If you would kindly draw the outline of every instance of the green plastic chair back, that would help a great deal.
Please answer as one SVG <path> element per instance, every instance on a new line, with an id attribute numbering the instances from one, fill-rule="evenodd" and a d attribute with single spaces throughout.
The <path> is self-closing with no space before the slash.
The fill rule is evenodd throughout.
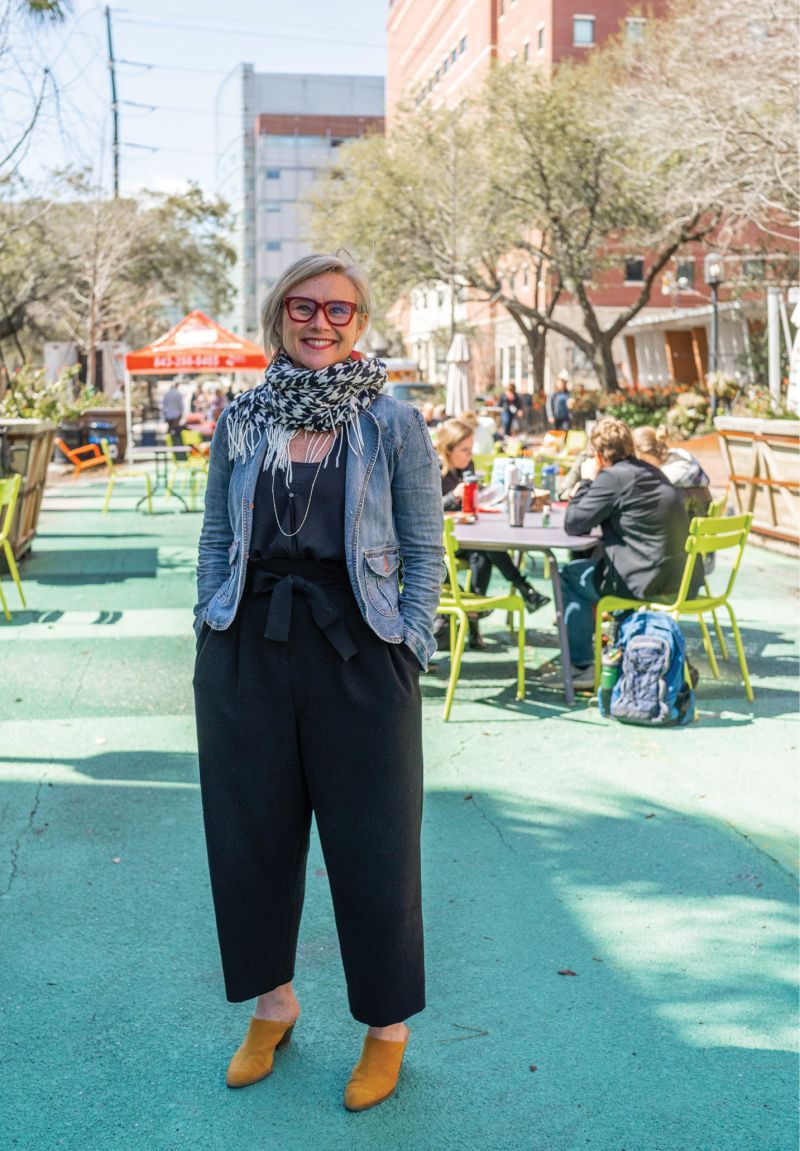
<path id="1" fill-rule="evenodd" d="M 516 697 L 519 701 L 524 698 L 525 684 L 524 656 L 525 652 L 525 604 L 520 595 L 514 591 L 494 596 L 482 596 L 462 588 L 459 583 L 459 560 L 457 553 L 459 546 L 456 538 L 452 518 L 446 518 L 444 533 L 445 563 L 448 581 L 443 589 L 437 614 L 449 616 L 451 621 L 450 638 L 451 670 L 445 700 L 444 719 L 449 720 L 456 686 L 459 678 L 463 654 L 467 636 L 469 613 L 496 609 L 519 615 L 518 636 L 517 685 Z"/>
<path id="2" fill-rule="evenodd" d="M 26 602 L 19 573 L 10 540 L 11 529 L 14 518 L 22 477 L 18 474 L 14 474 L 0 480 L 0 541 L 10 573 L 18 592 L 22 605 L 26 607 Z M 10 621 L 11 615 L 0 581 L 0 602 L 5 618 Z"/>
<path id="3" fill-rule="evenodd" d="M 603 613 L 641 607 L 668 612 L 677 619 L 682 615 L 695 615 L 702 631 L 704 646 L 713 675 L 719 679 L 719 669 L 703 614 L 711 612 L 723 657 L 727 659 L 727 648 L 715 609 L 724 608 L 728 613 L 747 699 L 752 702 L 754 698 L 739 627 L 729 598 L 732 593 L 752 523 L 752 512 L 743 515 L 728 517 L 696 517 L 691 522 L 685 546 L 687 557 L 679 589 L 674 600 L 667 602 L 658 599 L 640 600 L 609 596 L 601 598 L 597 605 L 595 636 L 595 686 L 599 686 L 601 666 Z M 736 553 L 724 591 L 712 592 L 706 580 L 704 594 L 690 595 L 697 557 L 735 548 Z"/>

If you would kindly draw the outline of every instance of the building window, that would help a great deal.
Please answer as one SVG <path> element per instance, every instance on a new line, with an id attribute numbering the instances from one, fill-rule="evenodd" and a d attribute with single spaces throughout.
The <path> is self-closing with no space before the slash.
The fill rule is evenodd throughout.
<path id="1" fill-rule="evenodd" d="M 442 70 L 442 74 L 445 74 L 449 69 L 449 56 L 446 56 L 443 61 Z"/>
<path id="2" fill-rule="evenodd" d="M 527 39 L 523 44 L 523 52 L 522 57 L 524 62 L 528 63 L 530 59 L 530 43 Z"/>
<path id="3" fill-rule="evenodd" d="M 743 261 L 742 268 L 744 277 L 748 279 L 761 281 L 765 278 L 766 270 L 766 264 L 764 258 L 748 258 Z"/>
<path id="4" fill-rule="evenodd" d="M 625 262 L 625 283 L 642 283 L 644 280 L 644 261 L 642 257 L 636 256 L 632 257 L 628 257 Z"/>
<path id="5" fill-rule="evenodd" d="M 463 55 L 467 49 L 467 37 L 466 35 L 461 38 L 459 45 L 459 55 Z"/>
<path id="6" fill-rule="evenodd" d="M 281 174 L 279 169 L 265 169 L 264 175 L 267 180 L 275 180 L 279 179 Z"/>
<path id="7" fill-rule="evenodd" d="M 275 213 L 280 212 L 281 208 L 280 202 L 272 201 L 266 201 L 262 205 L 265 212 L 270 213 Z"/>
<path id="8" fill-rule="evenodd" d="M 695 264 L 693 260 L 689 260 L 679 262 L 676 269 L 676 281 L 680 290 L 694 287 L 695 279 Z"/>
<path id="9" fill-rule="evenodd" d="M 523 266 L 523 279 L 522 283 L 523 289 L 528 290 L 530 286 L 530 276 L 529 274 L 530 270 L 527 264 Z"/>
<path id="10" fill-rule="evenodd" d="M 537 51 L 540 53 L 544 51 L 545 41 L 545 25 L 541 23 L 537 25 Z"/>
<path id="11" fill-rule="evenodd" d="M 590 46 L 594 44 L 595 40 L 595 21 L 593 16 L 581 16 L 573 16 L 573 46 Z"/>
<path id="12" fill-rule="evenodd" d="M 273 252 L 276 251 L 280 251 L 281 247 L 281 241 L 269 240 L 264 243 L 265 250 Z"/>
<path id="13" fill-rule="evenodd" d="M 458 53 L 457 48 L 453 47 L 450 58 L 452 64 L 456 63 Z"/>
<path id="14" fill-rule="evenodd" d="M 641 43 L 644 39 L 646 24 L 646 19 L 642 17 L 630 17 L 626 19 L 626 32 L 627 40 L 632 43 Z"/>

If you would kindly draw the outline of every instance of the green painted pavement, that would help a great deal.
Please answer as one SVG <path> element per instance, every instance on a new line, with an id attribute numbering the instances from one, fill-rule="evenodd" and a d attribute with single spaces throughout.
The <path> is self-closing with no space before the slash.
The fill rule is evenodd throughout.
<path id="1" fill-rule="evenodd" d="M 400 1086 L 392 1102 L 360 1116 L 343 1112 L 340 1093 L 360 1046 L 360 1028 L 349 1018 L 322 854 L 313 840 L 296 982 L 305 1013 L 271 1080 L 237 1093 L 224 1088 L 224 1069 L 246 1026 L 248 1007 L 224 1002 L 204 858 L 191 698 L 193 566 L 199 516 L 173 514 L 162 499 L 153 518 L 132 510 L 140 485 L 120 485 L 110 515 L 100 517 L 103 483 L 80 482 L 49 491 L 34 553 L 22 567 L 29 607 L 0 626 L 0 760 L 3 1065 L 2 1146 L 17 1149 L 359 1151 L 370 1148 L 572 1151 L 792 1151 L 796 1146 L 797 597 L 794 562 L 754 549 L 748 551 L 735 598 L 757 697 L 749 707 L 730 663 L 719 685 L 711 679 L 692 625 L 686 629 L 701 674 L 700 721 L 688 730 L 658 732 L 606 723 L 585 702 L 567 710 L 558 695 L 530 687 L 525 704 L 513 703 L 513 658 L 498 621 L 487 621 L 487 652 L 469 654 L 450 725 L 440 722 L 446 665 L 424 677 L 427 793 L 423 828 L 430 1007 L 416 1019 Z M 530 667 L 554 656 L 542 612 L 531 635 Z"/>

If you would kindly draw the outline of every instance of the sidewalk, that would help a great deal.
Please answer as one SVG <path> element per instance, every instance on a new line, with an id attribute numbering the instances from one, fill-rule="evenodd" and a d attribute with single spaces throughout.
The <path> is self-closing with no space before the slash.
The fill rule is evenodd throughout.
<path id="1" fill-rule="evenodd" d="M 198 515 L 172 513 L 160 498 L 154 518 L 131 510 L 142 485 L 121 482 L 108 516 L 100 516 L 103 482 L 87 480 L 49 490 L 34 551 L 21 568 L 29 607 L 1 625 L 0 770 L 4 1012 L 2 1146 L 21 1151 L 448 1151 L 792 1151 L 797 1145 L 796 987 L 797 851 L 797 565 L 756 548 L 748 550 L 734 595 L 757 700 L 748 706 L 733 663 L 713 682 L 694 625 L 687 625 L 690 649 L 700 669 L 700 721 L 687 730 L 657 731 L 605 723 L 585 701 L 566 709 L 557 693 L 513 703 L 513 657 L 493 619 L 486 621 L 487 651 L 468 654 L 450 724 L 441 723 L 446 664 L 424 677 L 427 794 L 424 827 L 429 1007 L 418 1017 L 395 1099 L 361 1116 L 344 1112 L 340 1094 L 360 1047 L 360 1027 L 349 1018 L 322 855 L 313 838 L 296 984 L 304 1013 L 272 1079 L 238 1093 L 224 1088 L 224 1067 L 246 1028 L 249 1007 L 224 1001 L 204 856 L 191 693 L 193 638 L 190 628 Z M 533 631 L 530 666 L 553 655 L 553 637 Z M 12 609 L 16 590 L 4 579 Z"/>

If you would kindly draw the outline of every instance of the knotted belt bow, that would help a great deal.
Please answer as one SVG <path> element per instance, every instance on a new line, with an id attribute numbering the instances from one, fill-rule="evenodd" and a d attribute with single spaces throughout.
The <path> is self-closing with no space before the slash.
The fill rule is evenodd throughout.
<path id="1" fill-rule="evenodd" d="M 294 592 L 299 592 L 305 597 L 314 621 L 343 660 L 347 661 L 357 654 L 357 649 L 346 627 L 341 609 L 330 596 L 320 579 L 310 579 L 296 571 L 276 571 L 253 565 L 252 582 L 252 594 L 272 593 L 263 637 L 276 642 L 288 642 L 291 623 Z M 313 563 L 306 561 L 306 568 L 314 567 Z"/>

